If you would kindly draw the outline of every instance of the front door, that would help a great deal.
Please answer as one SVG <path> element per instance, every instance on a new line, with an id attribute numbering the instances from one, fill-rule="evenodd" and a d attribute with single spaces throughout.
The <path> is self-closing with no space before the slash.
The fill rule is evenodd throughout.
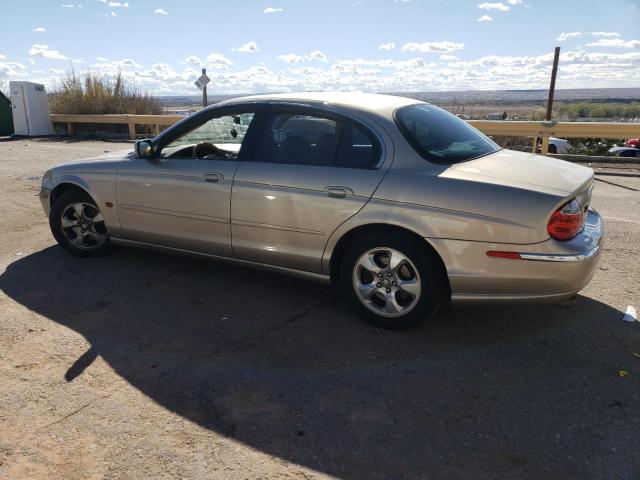
<path id="1" fill-rule="evenodd" d="M 224 256 L 231 256 L 230 201 L 233 176 L 239 164 L 238 157 L 246 133 L 254 116 L 254 112 L 245 110 L 216 115 L 215 110 L 202 112 L 202 121 L 191 122 L 189 131 L 183 132 L 178 129 L 174 138 L 165 139 L 156 157 L 149 159 L 133 158 L 118 170 L 116 197 L 122 237 L 147 243 Z"/>
<path id="2" fill-rule="evenodd" d="M 235 175 L 231 207 L 233 248 L 235 256 L 241 259 L 315 272 L 321 272 L 321 257 L 329 236 L 338 226 L 356 213 L 366 204 L 384 175 L 386 168 L 380 168 L 384 155 L 381 143 L 366 127 L 348 119 L 305 107 L 274 107 L 267 117 L 255 151 L 242 161 Z"/>

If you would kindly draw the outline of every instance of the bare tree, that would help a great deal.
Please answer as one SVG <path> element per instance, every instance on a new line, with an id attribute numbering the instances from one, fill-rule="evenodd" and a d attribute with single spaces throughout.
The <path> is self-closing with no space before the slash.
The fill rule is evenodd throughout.
<path id="1" fill-rule="evenodd" d="M 10 94 L 9 87 L 9 83 L 7 73 L 4 71 L 0 71 L 0 92 L 2 92 L 8 99 Z"/>

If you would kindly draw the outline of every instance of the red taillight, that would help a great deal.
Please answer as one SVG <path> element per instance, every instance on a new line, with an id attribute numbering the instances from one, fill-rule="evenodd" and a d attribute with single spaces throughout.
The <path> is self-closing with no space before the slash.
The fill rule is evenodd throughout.
<path id="1" fill-rule="evenodd" d="M 511 259 L 521 259 L 521 258 L 520 254 L 516 252 L 500 251 L 487 251 L 486 254 L 490 257 L 500 258 Z"/>
<path id="2" fill-rule="evenodd" d="M 583 213 L 578 202 L 574 199 L 561 207 L 552 214 L 549 220 L 547 227 L 548 232 L 551 237 L 558 240 L 569 240 L 575 237 L 581 231 L 583 224 Z"/>

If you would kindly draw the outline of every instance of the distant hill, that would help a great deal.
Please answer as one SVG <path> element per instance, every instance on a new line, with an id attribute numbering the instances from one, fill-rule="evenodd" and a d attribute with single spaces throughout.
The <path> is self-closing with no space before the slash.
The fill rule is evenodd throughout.
<path id="1" fill-rule="evenodd" d="M 489 103 L 495 105 L 515 103 L 538 103 L 547 99 L 548 90 L 469 90 L 465 91 L 433 92 L 384 92 L 435 103 L 449 102 L 472 103 Z M 640 87 L 638 88 L 606 88 L 584 89 L 562 89 L 556 90 L 555 99 L 562 101 L 623 101 L 640 100 Z M 202 101 L 200 96 L 159 96 L 161 103 L 165 106 L 198 104 Z M 213 95 L 209 94 L 209 103 L 214 103 L 243 95 Z"/>

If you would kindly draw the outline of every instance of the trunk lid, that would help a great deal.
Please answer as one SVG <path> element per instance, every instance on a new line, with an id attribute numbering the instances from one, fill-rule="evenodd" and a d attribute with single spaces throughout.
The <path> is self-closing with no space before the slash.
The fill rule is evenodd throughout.
<path id="1" fill-rule="evenodd" d="M 450 168 L 458 171 L 490 178 L 515 187 L 533 190 L 548 191 L 550 190 L 565 197 L 576 194 L 579 198 L 580 203 L 584 208 L 591 187 L 594 171 L 590 168 L 553 158 L 528 153 L 509 150 L 504 149 L 495 153 L 476 159 L 452 165 Z"/>

